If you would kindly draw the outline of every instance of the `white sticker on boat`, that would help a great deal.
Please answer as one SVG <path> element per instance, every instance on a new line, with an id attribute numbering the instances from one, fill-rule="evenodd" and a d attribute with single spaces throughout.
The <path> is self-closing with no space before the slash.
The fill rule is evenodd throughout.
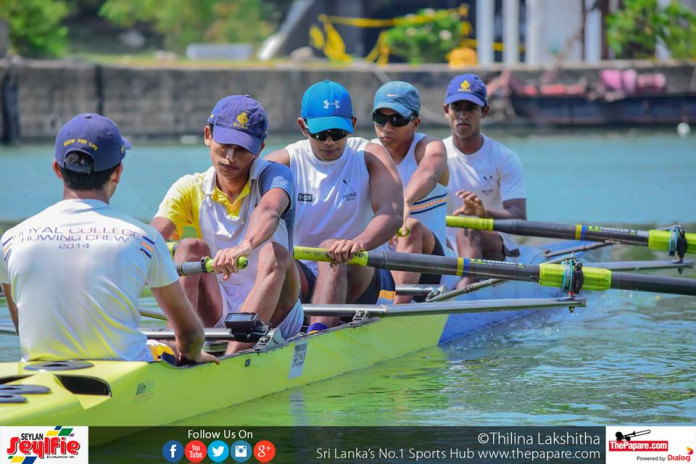
<path id="1" fill-rule="evenodd" d="M 307 340 L 299 341 L 294 345 L 294 351 L 291 364 L 288 378 L 295 378 L 301 376 L 302 374 L 307 352 Z"/>

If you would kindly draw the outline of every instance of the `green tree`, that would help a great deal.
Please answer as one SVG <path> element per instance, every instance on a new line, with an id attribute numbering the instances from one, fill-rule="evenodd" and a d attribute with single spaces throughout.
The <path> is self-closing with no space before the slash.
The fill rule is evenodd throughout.
<path id="1" fill-rule="evenodd" d="M 462 28 L 459 13 L 445 10 L 438 11 L 430 9 L 424 9 L 417 12 L 417 14 L 404 17 L 397 25 L 386 32 L 385 41 L 390 48 L 391 53 L 404 57 L 413 64 L 440 62 L 445 62 L 447 54 L 459 45 L 462 36 L 461 32 Z"/>
<path id="2" fill-rule="evenodd" d="M 0 17 L 8 22 L 10 33 L 10 43 L 12 51 L 22 56 L 33 58 L 60 57 L 66 52 L 66 46 L 67 28 L 60 24 L 70 11 L 67 1 L 55 0 L 0 0 Z"/>
<path id="3" fill-rule="evenodd" d="M 618 58 L 653 58 L 658 40 L 662 41 L 674 59 L 685 59 L 696 58 L 696 14 L 674 0 L 666 8 L 660 8 L 657 0 L 625 0 L 623 8 L 614 12 L 607 17 L 607 42 Z"/>
<path id="4" fill-rule="evenodd" d="M 267 12 L 261 0 L 167 0 L 166 5 L 160 0 L 107 0 L 99 13 L 112 22 L 129 28 L 137 22 L 152 23 L 157 31 L 163 35 L 168 48 L 181 51 L 190 43 L 197 42 L 225 43 L 240 42 L 258 43 L 271 32 L 269 24 L 263 19 Z"/>

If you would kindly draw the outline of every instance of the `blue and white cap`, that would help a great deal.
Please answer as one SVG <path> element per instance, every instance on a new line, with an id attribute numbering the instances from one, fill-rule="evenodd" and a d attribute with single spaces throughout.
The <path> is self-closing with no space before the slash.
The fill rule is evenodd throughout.
<path id="1" fill-rule="evenodd" d="M 352 133 L 354 129 L 352 124 L 353 112 L 351 98 L 346 88 L 337 82 L 327 80 L 313 84 L 307 89 L 302 97 L 301 116 L 306 121 L 309 132 L 316 133 L 332 129 L 341 129 Z"/>

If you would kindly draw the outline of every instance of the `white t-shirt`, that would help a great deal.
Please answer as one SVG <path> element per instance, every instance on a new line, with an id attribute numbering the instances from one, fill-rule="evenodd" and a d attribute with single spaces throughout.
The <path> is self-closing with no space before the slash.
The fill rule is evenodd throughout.
<path id="1" fill-rule="evenodd" d="M 526 199 L 526 194 L 523 169 L 520 159 L 516 153 L 500 143 L 483 135 L 483 144 L 478 151 L 472 154 L 465 154 L 455 147 L 451 136 L 444 140 L 448 158 L 448 164 L 450 176 L 448 187 L 449 191 L 448 211 L 450 215 L 457 209 L 463 205 L 463 201 L 455 195 L 458 190 L 473 191 L 481 200 L 485 208 L 489 210 L 503 210 L 503 201 L 515 199 Z M 508 249 L 515 248 L 514 243 L 505 235 L 501 233 Z M 448 228 L 448 235 L 452 243 L 456 243 L 453 228 Z"/>
<path id="2" fill-rule="evenodd" d="M 344 152 L 337 160 L 323 161 L 314 156 L 308 140 L 303 140 L 287 146 L 297 199 L 294 233 L 294 244 L 300 246 L 319 247 L 323 241 L 333 238 L 353 239 L 363 232 L 374 216 L 369 191 L 369 172 L 365 163 L 364 152 L 368 140 L 357 137 L 350 137 L 347 142 Z M 316 262 L 304 261 L 306 265 L 316 273 Z"/>
<path id="3" fill-rule="evenodd" d="M 99 200 L 63 200 L 7 231 L 1 238 L 0 282 L 11 284 L 13 298 L 18 308 L 20 342 L 23 360 L 61 360 L 80 359 L 149 361 L 153 359 L 145 336 L 137 330 L 140 320 L 136 301 L 147 282 L 152 287 L 162 287 L 174 283 L 178 277 L 167 247 L 161 235 L 153 228 L 134 219 Z"/>

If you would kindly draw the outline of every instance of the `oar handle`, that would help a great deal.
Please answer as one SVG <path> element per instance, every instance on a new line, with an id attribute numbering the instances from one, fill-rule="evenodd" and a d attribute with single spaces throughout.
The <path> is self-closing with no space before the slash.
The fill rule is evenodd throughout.
<path id="1" fill-rule="evenodd" d="M 295 259 L 300 260 L 317 261 L 330 262 L 334 261 L 330 257 L 327 249 L 323 248 L 306 247 L 300 246 L 295 246 L 293 255 Z M 359 252 L 349 260 L 347 264 L 353 264 L 367 266 L 368 264 L 368 252 L 365 251 Z"/>
<path id="2" fill-rule="evenodd" d="M 200 273 L 213 273 L 211 258 L 205 257 L 199 261 L 181 262 L 175 263 L 177 271 L 182 276 Z M 242 257 L 237 258 L 237 266 L 239 270 L 244 269 L 248 266 L 248 262 L 247 258 L 242 256 Z"/>

